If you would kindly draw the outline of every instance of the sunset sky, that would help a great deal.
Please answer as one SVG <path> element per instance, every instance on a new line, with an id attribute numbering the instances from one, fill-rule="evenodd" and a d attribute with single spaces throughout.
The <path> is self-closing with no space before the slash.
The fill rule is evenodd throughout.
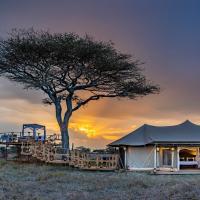
<path id="1" fill-rule="evenodd" d="M 144 61 L 145 73 L 149 79 L 161 86 L 161 93 L 158 95 L 151 95 L 136 101 L 130 100 L 103 100 L 96 102 L 92 102 L 82 109 L 77 111 L 72 117 L 70 125 L 70 143 L 75 143 L 75 146 L 88 146 L 94 148 L 100 148 L 126 134 L 143 124 L 162 125 L 168 125 L 177 124 L 188 119 L 200 125 L 200 12 L 200 0 L 17 0 L 0 0 L 0 37 L 5 38 L 8 32 L 13 28 L 30 28 L 50 30 L 52 32 L 75 32 L 81 35 L 87 33 L 95 38 L 96 40 L 113 41 L 116 48 L 125 53 L 131 54 L 136 58 Z M 9 131 L 20 131 L 21 127 L 23 123 L 38 123 L 46 125 L 49 133 L 59 132 L 55 119 L 53 107 L 43 105 L 41 102 L 44 95 L 40 92 L 23 90 L 22 87 L 3 79 L 0 79 L 0 132 Z"/>

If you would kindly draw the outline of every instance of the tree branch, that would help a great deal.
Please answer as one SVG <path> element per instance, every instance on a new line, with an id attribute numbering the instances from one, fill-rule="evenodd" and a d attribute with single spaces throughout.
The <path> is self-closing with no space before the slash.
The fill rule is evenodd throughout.
<path id="1" fill-rule="evenodd" d="M 83 101 L 78 102 L 77 105 L 78 106 L 76 106 L 72 109 L 72 113 L 73 112 L 79 109 L 80 107 L 85 105 L 91 101 L 95 100 L 99 100 L 101 98 L 110 98 L 119 96 L 115 94 L 114 94 L 112 95 L 95 95 L 91 96 L 85 100 Z"/>

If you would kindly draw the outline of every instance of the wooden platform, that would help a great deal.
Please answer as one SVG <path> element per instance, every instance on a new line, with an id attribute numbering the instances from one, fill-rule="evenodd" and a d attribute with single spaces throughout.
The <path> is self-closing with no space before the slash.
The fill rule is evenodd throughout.
<path id="1" fill-rule="evenodd" d="M 66 161 L 62 160 L 55 160 L 51 161 L 48 161 L 49 164 L 68 164 Z"/>
<path id="2" fill-rule="evenodd" d="M 165 171 L 161 170 L 156 172 L 157 173 L 153 173 L 151 174 L 160 175 L 200 175 L 200 169 L 182 169 L 184 170 L 174 171 Z"/>
<path id="3" fill-rule="evenodd" d="M 79 169 L 87 171 L 103 171 L 107 172 L 112 171 L 110 172 L 115 171 L 118 169 L 114 168 L 79 168 Z"/>
<path id="4" fill-rule="evenodd" d="M 3 155 L 7 160 L 10 154 L 9 149 L 13 146 L 17 147 L 16 151 L 18 160 L 22 159 L 22 161 L 27 159 L 27 161 L 31 160 L 32 158 L 37 161 L 52 164 L 62 164 L 67 165 L 84 170 L 112 171 L 118 169 L 120 165 L 119 164 L 119 156 L 118 152 L 90 152 L 80 148 L 66 151 L 61 146 L 56 144 L 55 141 L 50 140 L 40 141 L 33 140 L 32 137 L 25 140 L 18 140 L 21 138 L 17 138 L 17 140 L 7 141 L 0 141 L 0 144 L 5 146 L 3 149 L 5 155 Z"/>
<path id="5" fill-rule="evenodd" d="M 22 145 L 22 142 L 0 142 L 1 145 L 8 145 L 6 146 L 15 145 L 20 145 L 18 146 Z"/>

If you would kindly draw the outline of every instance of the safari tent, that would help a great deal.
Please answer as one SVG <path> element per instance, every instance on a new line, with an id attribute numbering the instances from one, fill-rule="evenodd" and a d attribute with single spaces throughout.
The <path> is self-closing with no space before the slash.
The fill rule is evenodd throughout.
<path id="1" fill-rule="evenodd" d="M 120 154 L 123 165 L 128 169 L 133 170 L 168 170 L 176 171 L 187 168 L 197 169 L 200 168 L 200 126 L 193 123 L 187 120 L 181 124 L 172 126 L 154 126 L 145 124 L 136 130 L 116 141 L 115 141 L 108 145 L 119 149 Z"/>

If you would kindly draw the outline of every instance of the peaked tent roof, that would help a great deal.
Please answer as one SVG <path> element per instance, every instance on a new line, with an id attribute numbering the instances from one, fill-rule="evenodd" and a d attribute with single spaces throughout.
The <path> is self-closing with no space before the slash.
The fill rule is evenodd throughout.
<path id="1" fill-rule="evenodd" d="M 160 143 L 200 143 L 200 125 L 196 125 L 188 120 L 178 125 L 172 126 L 156 126 L 148 125 L 146 124 L 137 129 L 129 134 L 116 141 L 112 142 L 109 146 L 141 146 L 149 144 Z"/>

